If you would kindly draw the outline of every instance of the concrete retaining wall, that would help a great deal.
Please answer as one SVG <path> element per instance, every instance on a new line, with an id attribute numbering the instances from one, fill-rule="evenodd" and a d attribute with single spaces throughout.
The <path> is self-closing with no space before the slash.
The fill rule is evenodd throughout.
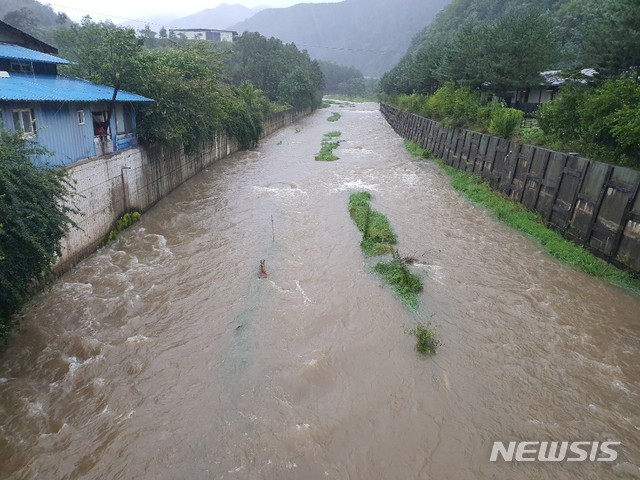
<path id="1" fill-rule="evenodd" d="M 587 248 L 597 255 L 618 266 L 640 274 L 640 172 L 530 145 L 523 145 L 509 140 L 458 128 L 445 128 L 438 122 L 399 110 L 383 103 L 380 110 L 388 122 L 400 136 L 415 142 L 456 168 L 481 175 L 496 189 L 541 215 L 547 224 L 560 232 L 567 238 Z"/>
<path id="2" fill-rule="evenodd" d="M 76 185 L 76 193 L 69 202 L 82 212 L 72 218 L 80 228 L 74 228 L 61 240 L 62 254 L 53 269 L 58 275 L 70 269 L 79 261 L 94 252 L 105 240 L 117 219 L 129 211 L 145 211 L 170 192 L 205 168 L 239 149 L 236 141 L 223 133 L 217 133 L 194 154 L 186 154 L 183 149 L 150 148 L 138 147 L 109 155 L 76 163 L 67 169 Z M 308 110 L 303 112 L 287 111 L 278 114 L 264 121 L 262 139 L 312 112 Z"/>

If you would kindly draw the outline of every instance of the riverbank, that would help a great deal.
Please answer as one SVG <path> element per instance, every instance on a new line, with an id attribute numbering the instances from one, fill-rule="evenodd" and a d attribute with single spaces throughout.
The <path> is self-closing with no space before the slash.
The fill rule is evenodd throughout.
<path id="1" fill-rule="evenodd" d="M 546 224 L 561 233 L 565 237 L 618 267 L 640 276 L 640 172 L 630 169 L 606 164 L 505 139 L 459 128 L 446 128 L 436 121 L 405 112 L 386 104 L 381 104 L 380 108 L 387 121 L 400 136 L 414 142 L 455 169 L 479 175 L 487 181 L 490 186 L 531 211 L 538 213 Z"/>
<path id="2" fill-rule="evenodd" d="M 480 176 L 461 171 L 448 165 L 429 154 L 416 143 L 406 140 L 405 145 L 408 152 L 419 158 L 438 162 L 451 180 L 451 185 L 471 201 L 485 208 L 507 225 L 533 238 L 552 256 L 583 272 L 606 281 L 640 295 L 640 280 L 628 272 L 620 269 L 595 256 L 585 249 L 565 239 L 557 232 L 546 227 L 542 217 L 492 189 Z"/>

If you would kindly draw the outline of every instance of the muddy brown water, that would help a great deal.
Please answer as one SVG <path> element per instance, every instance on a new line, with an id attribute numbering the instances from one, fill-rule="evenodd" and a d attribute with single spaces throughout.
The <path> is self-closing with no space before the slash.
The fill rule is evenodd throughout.
<path id="1" fill-rule="evenodd" d="M 412 158 L 372 103 L 332 108 L 343 115 L 337 123 L 326 122 L 331 111 L 323 110 L 267 138 L 257 149 L 224 159 L 165 198 L 117 241 L 92 255 L 27 306 L 19 329 L 0 358 L 0 478 L 23 479 L 592 479 L 640 478 L 640 301 L 628 293 L 577 272 L 549 257 L 535 243 L 506 227 L 453 192 L 438 166 Z M 408 311 L 370 270 L 359 249 L 360 235 L 347 214 L 348 194 L 360 190 L 372 191 L 374 207 L 386 214 L 397 232 L 401 253 L 415 256 L 426 286 L 417 315 Z M 489 463 L 494 440 L 621 441 L 617 461 L 606 463 Z M 435 357 L 425 358 L 414 351 L 414 340 L 405 332 L 419 321 L 432 323 L 444 344 Z M 323 135 L 333 129 L 343 132 L 337 163 L 314 162 Z M 266 259 L 268 280 L 257 279 L 259 259 Z"/>

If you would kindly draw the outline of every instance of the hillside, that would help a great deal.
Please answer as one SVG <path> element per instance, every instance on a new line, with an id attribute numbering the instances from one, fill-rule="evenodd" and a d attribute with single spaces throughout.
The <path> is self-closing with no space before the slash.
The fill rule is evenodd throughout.
<path id="1" fill-rule="evenodd" d="M 497 38 L 492 39 L 484 52 L 477 52 L 463 64 L 453 65 L 450 59 L 459 57 L 459 53 L 470 52 L 479 45 L 478 29 L 497 22 L 500 18 L 515 17 L 529 11 L 537 12 L 546 17 L 552 25 L 551 38 L 546 40 L 532 39 L 527 60 L 547 51 L 551 57 L 541 70 L 595 68 L 601 73 L 623 70 L 630 67 L 637 68 L 640 49 L 640 38 L 637 27 L 640 16 L 640 3 L 636 0 L 454 0 L 415 39 L 407 53 L 394 69 L 383 78 L 381 85 L 386 93 L 428 92 L 435 84 L 451 80 L 470 80 L 469 71 L 476 71 L 484 64 L 473 65 L 479 57 L 496 51 L 495 44 Z M 522 29 L 523 34 L 512 40 L 519 44 L 532 30 L 533 25 Z M 498 36 L 507 36 L 504 32 L 513 29 L 513 25 L 504 25 L 504 29 L 494 33 Z M 505 63 L 496 58 L 495 65 Z"/>
<path id="2" fill-rule="evenodd" d="M 222 4 L 215 8 L 206 9 L 195 14 L 173 20 L 169 23 L 172 27 L 185 28 L 203 28 L 226 29 L 233 25 L 243 21 L 249 18 L 264 8 L 258 7 L 253 9 L 240 5 Z"/>
<path id="3" fill-rule="evenodd" d="M 437 13 L 452 1 L 449 0 L 346 0 L 340 3 L 320 4 L 300 4 L 287 8 L 263 10 L 252 17 L 229 27 L 241 33 L 245 31 L 256 31 L 268 37 L 276 37 L 287 43 L 294 42 L 300 49 L 306 49 L 313 58 L 356 67 L 367 76 L 379 76 L 397 64 L 411 43 L 412 38 L 434 19 Z"/>
<path id="4" fill-rule="evenodd" d="M 50 5 L 45 5 L 34 0 L 0 0 L 0 19 L 40 39 L 51 43 L 52 39 L 51 31 L 61 25 L 71 23 L 65 14 L 57 14 Z"/>

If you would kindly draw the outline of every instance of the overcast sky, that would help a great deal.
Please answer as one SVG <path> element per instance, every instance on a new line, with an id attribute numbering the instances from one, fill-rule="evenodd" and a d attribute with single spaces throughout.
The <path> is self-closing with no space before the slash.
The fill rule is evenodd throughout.
<path id="1" fill-rule="evenodd" d="M 121 23 L 129 19 L 154 21 L 160 17 L 177 18 L 192 14 L 208 8 L 213 8 L 223 3 L 232 4 L 240 4 L 252 8 L 257 6 L 286 7 L 300 3 L 333 3 L 342 0 L 183 0 L 175 1 L 141 0 L 110 0 L 106 2 L 89 2 L 85 0 L 54 0 L 50 3 L 46 0 L 38 0 L 44 3 L 49 3 L 57 12 L 61 11 L 66 13 L 71 18 L 76 21 L 86 15 L 90 15 L 95 20 L 111 19 L 115 23 Z"/>

